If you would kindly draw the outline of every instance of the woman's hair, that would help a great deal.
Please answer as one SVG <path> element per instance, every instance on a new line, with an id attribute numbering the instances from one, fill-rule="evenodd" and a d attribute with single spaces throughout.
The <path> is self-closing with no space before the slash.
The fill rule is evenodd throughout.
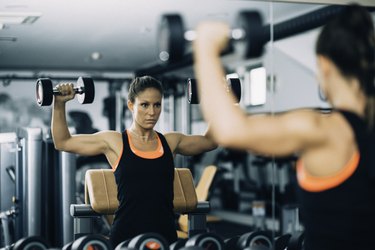
<path id="1" fill-rule="evenodd" d="M 139 95 L 138 94 L 149 88 L 154 88 L 158 90 L 161 94 L 163 97 L 163 89 L 162 85 L 160 81 L 150 76 L 143 76 L 141 77 L 136 77 L 129 86 L 128 99 L 129 100 L 133 103 L 135 102 L 135 98 Z"/>
<path id="2" fill-rule="evenodd" d="M 324 26 L 318 38 L 316 46 L 316 53 L 327 57 L 332 60 L 344 76 L 358 78 L 362 89 L 367 97 L 366 112 L 366 117 L 370 130 L 375 131 L 375 37 L 373 21 L 370 14 L 365 8 L 355 4 L 344 7 L 344 10 Z"/>

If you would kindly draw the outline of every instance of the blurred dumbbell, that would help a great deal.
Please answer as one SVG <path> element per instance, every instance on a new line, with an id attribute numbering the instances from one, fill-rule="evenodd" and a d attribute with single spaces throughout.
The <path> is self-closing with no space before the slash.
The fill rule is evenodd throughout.
<path id="1" fill-rule="evenodd" d="M 48 78 L 39 78 L 36 83 L 36 98 L 38 106 L 48 106 L 52 104 L 53 96 L 56 95 L 62 95 L 57 89 L 53 87 L 52 81 Z M 76 87 L 73 88 L 76 95 L 77 93 L 78 102 L 82 104 L 93 103 L 95 95 L 95 90 L 94 83 L 92 79 L 87 77 L 79 77 L 77 81 Z"/>
<path id="2" fill-rule="evenodd" d="M 304 247 L 304 232 L 297 232 L 292 235 L 288 243 L 286 250 L 302 250 Z"/>
<path id="3" fill-rule="evenodd" d="M 265 231 L 252 231 L 254 232 L 247 233 L 241 236 L 238 241 L 237 244 L 237 248 L 239 249 L 254 250 L 273 250 L 273 247 L 272 238 L 269 232 Z"/>
<path id="4" fill-rule="evenodd" d="M 195 235 L 190 238 L 186 241 L 185 247 L 200 247 L 204 249 L 206 249 L 225 250 L 225 244 L 222 238 L 216 234 L 209 232 L 208 233 L 204 233 Z"/>
<path id="5" fill-rule="evenodd" d="M 72 250 L 85 250 L 89 249 L 102 250 L 111 250 L 113 249 L 108 239 L 101 235 L 97 234 L 88 234 L 90 235 L 83 236 L 74 241 L 71 247 Z"/>
<path id="6" fill-rule="evenodd" d="M 161 61 L 174 62 L 180 61 L 185 53 L 186 49 L 186 42 L 195 40 L 196 36 L 196 32 L 193 30 L 185 30 L 184 22 L 181 16 L 177 14 L 169 14 L 167 15 L 163 15 L 158 26 L 158 36 L 159 58 Z M 237 16 L 236 28 L 231 30 L 229 36 L 231 46 L 233 41 L 236 41 L 237 48 L 244 57 L 245 58 L 258 57 L 262 54 L 265 41 L 261 15 L 256 11 L 243 11 Z M 240 43 L 237 41 L 243 41 Z"/>
<path id="7" fill-rule="evenodd" d="M 49 247 L 46 241 L 42 238 L 38 236 L 32 236 L 28 237 L 25 237 L 18 240 L 14 245 L 12 249 L 15 250 L 33 249 L 38 250 L 45 250 L 49 248 Z"/>
<path id="8" fill-rule="evenodd" d="M 179 250 L 183 247 L 185 246 L 187 239 L 178 239 L 178 240 L 171 244 L 170 246 L 170 250 Z"/>
<path id="9" fill-rule="evenodd" d="M 237 243 L 240 237 L 239 235 L 232 237 L 225 240 L 224 241 L 225 245 L 225 249 L 228 250 L 239 250 L 237 246 Z"/>
<path id="10" fill-rule="evenodd" d="M 156 233 L 146 233 L 137 236 L 130 240 L 128 244 L 127 243 L 127 248 L 132 249 L 140 249 L 138 250 L 149 249 L 167 250 L 169 249 L 169 245 L 165 238 L 160 235 Z"/>
<path id="11" fill-rule="evenodd" d="M 274 250 L 285 250 L 287 246 L 292 235 L 287 233 L 287 234 L 282 235 L 275 238 L 274 245 Z"/>
<path id="12" fill-rule="evenodd" d="M 199 100 L 197 84 L 195 79 L 193 79 L 189 78 L 187 82 L 187 95 L 188 103 L 191 104 L 199 104 Z M 236 98 L 236 103 L 239 103 L 241 99 L 241 83 L 239 79 L 237 78 L 229 78 L 227 81 L 227 92 L 232 91 L 234 95 Z"/>

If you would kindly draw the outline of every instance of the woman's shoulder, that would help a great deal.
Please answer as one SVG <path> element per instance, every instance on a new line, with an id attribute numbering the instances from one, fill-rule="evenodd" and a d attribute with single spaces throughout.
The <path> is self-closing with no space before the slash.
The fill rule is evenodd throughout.
<path id="1" fill-rule="evenodd" d="M 109 142 L 115 141 L 122 140 L 122 133 L 117 131 L 109 130 L 104 130 L 96 133 L 96 135 L 100 136 L 102 138 L 106 141 L 111 141 Z"/>

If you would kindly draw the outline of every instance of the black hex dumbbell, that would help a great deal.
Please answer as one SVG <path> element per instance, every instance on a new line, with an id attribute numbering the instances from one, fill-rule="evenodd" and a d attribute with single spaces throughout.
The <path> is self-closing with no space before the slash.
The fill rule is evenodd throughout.
<path id="1" fill-rule="evenodd" d="M 52 81 L 48 78 L 39 78 L 36 83 L 36 98 L 38 106 L 48 106 L 52 104 L 53 96 L 56 95 L 62 95 L 57 89 L 53 87 Z M 95 90 L 94 83 L 92 78 L 86 77 L 78 77 L 77 84 L 74 88 L 75 94 L 77 94 L 78 102 L 82 104 L 93 103 L 95 95 Z"/>

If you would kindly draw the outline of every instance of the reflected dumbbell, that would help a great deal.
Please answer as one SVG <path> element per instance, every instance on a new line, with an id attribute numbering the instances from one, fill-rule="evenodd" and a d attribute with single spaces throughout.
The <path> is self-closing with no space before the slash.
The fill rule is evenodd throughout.
<path id="1" fill-rule="evenodd" d="M 167 62 L 173 62 L 180 61 L 185 53 L 186 49 L 186 42 L 193 41 L 196 37 L 196 32 L 193 30 L 185 30 L 184 22 L 181 16 L 177 14 L 170 14 L 168 15 L 163 15 L 158 26 L 158 36 L 159 60 Z M 263 26 L 262 25 L 262 18 L 258 11 L 244 11 L 239 13 L 236 24 L 237 24 L 237 28 L 231 30 L 228 36 L 231 42 L 234 41 L 242 41 L 242 43 L 236 43 L 236 50 L 239 50 L 239 53 L 243 54 L 244 58 L 259 57 L 263 52 L 263 48 L 265 43 Z"/>
<path id="2" fill-rule="evenodd" d="M 62 95 L 57 89 L 53 87 L 52 81 L 48 78 L 39 78 L 36 83 L 36 98 L 38 106 L 48 106 L 52 104 L 54 94 L 55 95 Z M 79 77 L 77 81 L 76 87 L 74 87 L 74 91 L 77 96 L 78 102 L 82 104 L 93 103 L 95 95 L 95 90 L 94 83 L 92 79 L 87 77 Z"/>
<path id="3" fill-rule="evenodd" d="M 189 78 L 187 82 L 187 95 L 188 103 L 191 104 L 199 104 L 199 99 L 197 83 L 195 79 L 193 79 Z M 241 99 L 241 83 L 239 79 L 237 78 L 228 78 L 227 81 L 227 92 L 232 91 L 236 99 L 236 103 L 239 103 Z"/>

